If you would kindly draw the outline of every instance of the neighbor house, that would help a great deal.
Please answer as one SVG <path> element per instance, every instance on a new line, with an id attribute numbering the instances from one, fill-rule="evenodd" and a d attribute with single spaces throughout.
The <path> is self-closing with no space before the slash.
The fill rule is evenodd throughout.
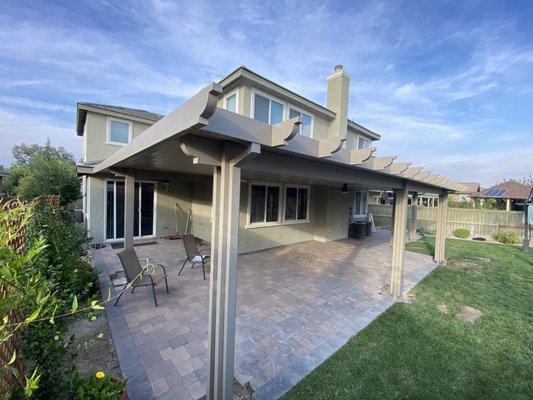
<path id="1" fill-rule="evenodd" d="M 472 197 L 479 198 L 482 202 L 488 199 L 493 199 L 499 202 L 507 211 L 516 210 L 522 210 L 523 206 L 518 204 L 526 202 L 532 188 L 531 186 L 513 180 L 509 180 L 498 184 L 494 185 L 487 189 L 481 191 Z"/>
<path id="2" fill-rule="evenodd" d="M 450 199 L 451 201 L 467 203 L 473 202 L 474 198 L 479 196 L 481 189 L 481 185 L 477 182 L 460 182 L 465 188 L 465 190 L 460 191 L 450 194 Z"/>
<path id="3" fill-rule="evenodd" d="M 77 132 L 83 139 L 83 162 L 78 167 L 78 173 L 83 176 L 84 207 L 88 231 L 94 242 L 124 240 L 124 248 L 131 249 L 135 238 L 149 238 L 188 232 L 211 243 L 211 267 L 209 271 L 208 360 L 207 399 L 233 399 L 237 271 L 237 254 L 311 240 L 325 242 L 348 237 L 348 221 L 353 217 L 365 217 L 368 190 L 392 191 L 394 199 L 389 293 L 396 299 L 402 294 L 405 234 L 408 220 L 411 231 L 416 228 L 416 211 L 407 216 L 408 196 L 431 192 L 439 196 L 434 260 L 444 261 L 447 202 L 448 194 L 463 187 L 453 181 L 407 163 L 395 163 L 395 156 L 375 157 L 373 144 L 380 136 L 348 119 L 349 74 L 338 65 L 327 79 L 327 105 L 320 105 L 243 67 L 238 68 L 218 83 L 211 83 L 165 117 L 141 110 L 79 102 L 77 112 Z"/>

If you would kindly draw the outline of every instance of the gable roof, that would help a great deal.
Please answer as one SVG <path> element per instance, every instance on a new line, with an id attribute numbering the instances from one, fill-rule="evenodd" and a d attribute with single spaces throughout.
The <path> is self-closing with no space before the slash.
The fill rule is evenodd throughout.
<path id="1" fill-rule="evenodd" d="M 463 192 L 469 194 L 474 195 L 478 194 L 481 190 L 480 184 L 477 182 L 462 182 L 460 183 L 466 187 L 466 190 Z"/>
<path id="2" fill-rule="evenodd" d="M 76 130 L 78 135 L 83 135 L 83 130 L 86 120 L 87 110 L 101 110 L 110 113 L 114 113 L 127 116 L 132 117 L 138 120 L 149 122 L 156 122 L 163 118 L 163 115 L 154 113 L 144 110 L 132 108 L 87 102 L 77 102 L 77 128 Z"/>
<path id="3" fill-rule="evenodd" d="M 506 199 L 519 199 L 517 200 L 527 199 L 529 195 L 532 188 L 529 186 L 513 180 L 508 180 L 484 190 L 477 197 L 494 197 Z M 492 193 L 499 190 L 500 192 L 504 189 L 504 192 L 496 196 Z"/>

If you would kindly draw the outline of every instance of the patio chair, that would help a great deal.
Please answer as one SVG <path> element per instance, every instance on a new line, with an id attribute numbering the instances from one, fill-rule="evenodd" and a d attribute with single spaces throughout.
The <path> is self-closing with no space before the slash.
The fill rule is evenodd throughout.
<path id="1" fill-rule="evenodd" d="M 211 257 L 201 253 L 210 249 L 208 248 L 199 250 L 197 245 L 196 238 L 192 235 L 183 235 L 182 239 L 185 249 L 187 257 L 182 266 L 178 274 L 179 277 L 187 262 L 192 262 L 191 270 L 196 264 L 202 264 L 203 277 L 204 281 L 206 279 L 205 272 L 205 261 Z"/>
<path id="2" fill-rule="evenodd" d="M 147 273 L 146 268 L 141 267 L 139 260 L 135 251 L 133 248 L 129 248 L 118 253 L 118 256 L 122 264 L 127 280 L 127 282 L 123 289 L 113 306 L 117 305 L 128 284 L 132 285 L 132 294 L 137 287 L 147 286 L 151 286 L 155 305 L 156 307 L 158 306 L 155 288 L 158 285 L 164 280 L 166 288 L 166 292 L 169 293 L 166 270 L 164 266 L 160 264 L 153 264 L 162 269 L 163 273 L 153 274 Z"/>

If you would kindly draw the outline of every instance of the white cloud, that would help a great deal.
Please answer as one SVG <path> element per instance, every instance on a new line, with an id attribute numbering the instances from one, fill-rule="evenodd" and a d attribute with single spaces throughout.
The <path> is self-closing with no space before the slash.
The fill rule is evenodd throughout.
<path id="1" fill-rule="evenodd" d="M 25 97 L 11 96 L 0 96 L 0 103 L 12 106 L 25 107 L 51 111 L 61 111 L 69 113 L 73 113 L 75 110 L 74 108 L 65 106 L 60 104 L 49 103 L 40 101 L 33 100 Z"/>

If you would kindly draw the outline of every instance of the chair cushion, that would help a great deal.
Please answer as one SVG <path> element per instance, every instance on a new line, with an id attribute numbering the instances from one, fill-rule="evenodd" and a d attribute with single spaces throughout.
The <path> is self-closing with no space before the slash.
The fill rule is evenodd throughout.
<path id="1" fill-rule="evenodd" d="M 204 255 L 195 255 L 191 260 L 192 263 L 202 263 L 202 261 L 208 256 Z"/>

